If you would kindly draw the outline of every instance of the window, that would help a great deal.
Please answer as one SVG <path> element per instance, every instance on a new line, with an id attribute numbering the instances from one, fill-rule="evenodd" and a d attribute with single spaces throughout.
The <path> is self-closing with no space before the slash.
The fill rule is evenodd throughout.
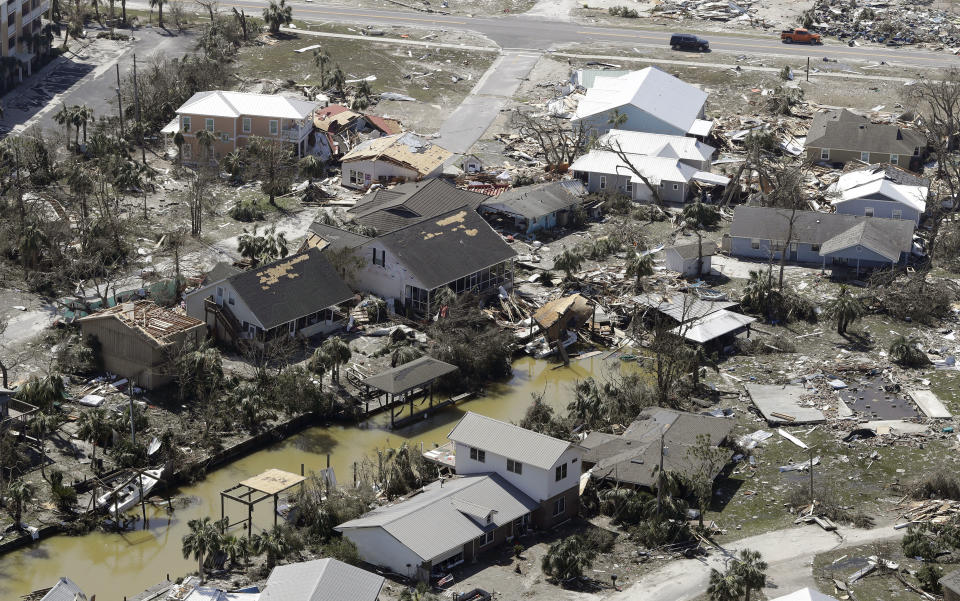
<path id="1" fill-rule="evenodd" d="M 868 152 L 861 152 L 860 155 L 860 160 L 864 162 L 869 163 L 870 161 L 870 153 Z"/>
<path id="2" fill-rule="evenodd" d="M 231 305 L 235 305 L 235 297 L 232 291 L 229 293 L 228 303 Z"/>
<path id="3" fill-rule="evenodd" d="M 221 140 L 224 142 L 229 142 L 230 140 L 230 136 L 227 132 L 222 132 L 221 135 Z"/>
<path id="4" fill-rule="evenodd" d="M 758 239 L 751 239 L 751 248 L 757 251 L 760 247 L 760 240 Z"/>
<path id="5" fill-rule="evenodd" d="M 633 189 L 633 187 L 632 180 L 627 180 L 625 187 L 625 191 L 628 193 L 632 193 Z"/>
<path id="6" fill-rule="evenodd" d="M 354 170 L 350 170 L 349 173 L 349 182 L 353 184 L 354 184 L 358 183 L 357 178 L 357 172 Z"/>
<path id="7" fill-rule="evenodd" d="M 561 515 L 565 512 L 565 498 L 561 497 L 554 502 L 553 507 L 553 516 L 555 517 Z"/>
<path id="8" fill-rule="evenodd" d="M 895 209 L 893 210 L 892 211 L 892 218 L 895 219 L 902 219 L 902 210 L 900 209 Z"/>
<path id="9" fill-rule="evenodd" d="M 182 128 L 184 133 L 189 133 L 191 130 L 191 117 L 187 116 L 182 116 Z"/>
<path id="10" fill-rule="evenodd" d="M 483 547 L 488 545 L 494 542 L 495 536 L 495 531 L 489 531 L 482 535 L 477 538 L 476 540 L 479 547 Z"/>
<path id="11" fill-rule="evenodd" d="M 798 244 L 797 242 L 793 242 L 792 241 L 790 250 L 793 252 L 797 252 L 798 248 Z"/>
<path id="12" fill-rule="evenodd" d="M 679 190 L 679 184 L 675 183 L 673 185 L 673 190 Z"/>
<path id="13" fill-rule="evenodd" d="M 829 160 L 830 158 L 830 149 L 826 148 L 822 148 L 821 151 L 820 156 L 821 160 Z"/>
<path id="14" fill-rule="evenodd" d="M 222 304 L 223 297 L 224 293 L 224 288 L 222 287 L 217 287 L 216 290 L 216 296 L 217 302 L 218 304 Z"/>
<path id="15" fill-rule="evenodd" d="M 269 120 L 269 131 L 270 135 L 277 135 L 279 131 L 279 124 L 278 120 Z"/>
<path id="16" fill-rule="evenodd" d="M 213 132 L 214 130 L 214 119 L 212 118 L 206 118 L 205 121 L 205 129 L 208 131 Z"/>
<path id="17" fill-rule="evenodd" d="M 899 163 L 899 155 L 897 154 L 891 154 L 890 157 L 890 163 L 893 165 L 898 165 Z"/>
<path id="18" fill-rule="evenodd" d="M 567 464 L 565 463 L 555 468 L 555 481 L 560 481 L 566 478 L 568 473 Z"/>
<path id="19" fill-rule="evenodd" d="M 244 117 L 242 120 L 242 131 L 245 133 L 250 133 L 252 130 L 252 120 L 248 117 Z"/>
<path id="20" fill-rule="evenodd" d="M 820 248 L 820 244 L 811 244 L 811 251 L 814 252 L 819 252 Z"/>
<path id="21" fill-rule="evenodd" d="M 518 474 L 522 474 L 522 463 L 508 458 L 507 463 L 507 471 L 512 472 Z"/>
<path id="22" fill-rule="evenodd" d="M 385 250 L 380 251 L 379 260 L 378 259 L 378 251 L 374 248 L 372 257 L 374 265 L 378 265 L 385 268 Z"/>
<path id="23" fill-rule="evenodd" d="M 864 211 L 866 217 L 873 217 L 874 215 L 874 209 L 871 207 L 866 207 Z"/>
<path id="24" fill-rule="evenodd" d="M 915 147 L 913 153 L 914 156 L 918 156 L 920 151 L 920 149 L 919 147 Z"/>
<path id="25" fill-rule="evenodd" d="M 471 447 L 470 450 L 470 459 L 483 463 L 485 462 L 485 451 L 481 450 Z"/>
<path id="26" fill-rule="evenodd" d="M 606 188 L 606 176 L 601 175 L 600 178 L 599 185 L 599 189 L 603 190 L 604 189 Z"/>

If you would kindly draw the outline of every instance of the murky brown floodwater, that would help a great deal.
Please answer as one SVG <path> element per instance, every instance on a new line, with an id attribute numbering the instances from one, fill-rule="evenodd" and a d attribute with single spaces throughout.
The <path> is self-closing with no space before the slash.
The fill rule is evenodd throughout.
<path id="1" fill-rule="evenodd" d="M 171 515 L 162 510 L 148 506 L 149 529 L 130 531 L 124 534 L 96 532 L 80 537 L 58 536 L 45 540 L 34 546 L 0 557 L 0 599 L 11 600 L 37 589 L 52 586 L 60 576 L 68 576 L 78 583 L 89 596 L 95 593 L 101 601 L 117 601 L 134 595 L 165 578 L 181 576 L 196 568 L 195 561 L 182 558 L 181 541 L 189 520 L 206 516 L 218 519 L 220 510 L 219 492 L 271 467 L 298 473 L 302 462 L 308 472 L 325 467 L 327 453 L 342 485 L 352 480 L 352 463 L 371 454 L 376 448 L 395 447 L 405 442 L 429 447 L 434 443 L 444 443 L 453 424 L 468 410 L 507 421 L 520 420 L 529 404 L 532 392 L 544 393 L 546 401 L 558 409 L 564 408 L 572 398 L 571 385 L 574 381 L 620 368 L 620 361 L 615 358 L 604 361 L 601 355 L 572 363 L 568 369 L 526 357 L 515 362 L 513 377 L 509 382 L 491 387 L 484 396 L 443 411 L 423 423 L 395 432 L 383 428 L 389 417 L 381 414 L 367 427 L 345 427 L 313 428 L 211 473 L 200 483 L 177 490 L 174 495 L 191 498 L 190 504 Z M 254 530 L 272 525 L 272 504 L 265 500 L 254 515 Z M 236 520 L 243 508 L 235 504 L 232 517 Z M 228 500 L 227 514 L 232 514 Z"/>

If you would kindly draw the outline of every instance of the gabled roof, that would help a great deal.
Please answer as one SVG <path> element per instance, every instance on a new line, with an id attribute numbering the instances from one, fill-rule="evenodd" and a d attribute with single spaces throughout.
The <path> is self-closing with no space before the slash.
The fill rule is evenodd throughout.
<path id="1" fill-rule="evenodd" d="M 392 135 L 401 133 L 403 130 L 401 123 L 397 120 L 370 114 L 365 114 L 364 117 L 369 124 L 376 129 L 387 135 Z"/>
<path id="2" fill-rule="evenodd" d="M 684 132 L 688 132 L 700 113 L 708 96 L 706 92 L 671 75 L 655 67 L 648 67 L 617 77 L 597 76 L 578 105 L 574 119 L 581 119 L 622 107 L 626 105 L 631 105 Z"/>
<path id="3" fill-rule="evenodd" d="M 873 218 L 866 218 L 847 230 L 841 232 L 821 244 L 820 255 L 827 256 L 855 246 L 863 246 L 883 256 L 891 261 L 898 261 L 902 252 L 895 240 L 891 240 L 887 231 L 883 228 L 876 226 L 873 222 Z"/>
<path id="4" fill-rule="evenodd" d="M 584 462 L 595 463 L 591 476 L 598 479 L 608 478 L 640 486 L 653 487 L 656 481 L 656 470 L 659 466 L 661 432 L 667 451 L 664 456 L 664 470 L 682 474 L 690 471 L 695 465 L 687 450 L 697 446 L 699 436 L 704 435 L 708 437 L 712 446 L 716 446 L 728 436 L 735 426 L 732 420 L 682 412 L 664 408 L 651 407 L 643 410 L 638 417 L 621 436 L 602 433 L 590 433 L 580 444 L 588 450 L 583 457 Z"/>
<path id="5" fill-rule="evenodd" d="M 670 158 L 676 158 L 681 160 L 702 161 L 710 160 L 716 149 L 692 137 L 667 135 L 623 130 L 611 130 L 597 139 L 597 147 L 602 148 L 609 146 L 614 149 L 621 148 L 625 153 Z"/>
<path id="6" fill-rule="evenodd" d="M 363 382 L 369 386 L 390 394 L 401 394 L 429 383 L 443 376 L 458 371 L 457 367 L 429 356 L 424 356 L 367 378 Z"/>
<path id="7" fill-rule="evenodd" d="M 209 271 L 205 274 L 204 283 L 211 283 L 219 281 L 241 272 L 241 269 L 235 267 L 232 263 L 225 261 L 220 261 Z"/>
<path id="8" fill-rule="evenodd" d="M 321 250 L 330 250 L 337 251 L 345 248 L 352 249 L 361 246 L 372 239 L 372 238 L 319 222 L 313 222 L 308 230 L 307 244 L 315 247 Z"/>
<path id="9" fill-rule="evenodd" d="M 61 577 L 57 583 L 42 597 L 40 601 L 86 601 L 87 597 L 77 584 L 67 577 Z"/>
<path id="10" fill-rule="evenodd" d="M 804 588 L 771 600 L 772 601 L 839 601 L 836 597 L 824 594 L 816 590 L 809 588 Z"/>
<path id="11" fill-rule="evenodd" d="M 175 111 L 179 114 L 189 114 L 213 117 L 224 117 L 257 116 L 299 120 L 310 116 L 320 103 L 272 94 L 260 94 L 217 90 L 211 91 L 197 92 Z"/>
<path id="12" fill-rule="evenodd" d="M 575 446 L 571 443 L 472 412 L 468 412 L 447 436 L 450 440 L 486 451 L 546 470 L 551 469 L 565 452 Z"/>
<path id="13" fill-rule="evenodd" d="M 340 532 L 364 528 L 381 528 L 425 561 L 458 547 L 489 531 L 506 524 L 537 509 L 540 505 L 497 474 L 483 474 L 437 481 L 424 487 L 423 491 L 399 503 L 377 508 L 361 517 L 339 525 L 334 529 Z M 492 517 L 490 523 L 476 519 L 481 514 Z"/>
<path id="14" fill-rule="evenodd" d="M 335 559 L 326 558 L 310 561 L 278 566 L 273 569 L 260 596 L 260 601 L 376 601 L 385 581 L 383 577 Z"/>
<path id="15" fill-rule="evenodd" d="M 228 278 L 229 283 L 260 322 L 263 329 L 269 329 L 298 318 L 347 301 L 353 298 L 351 290 L 341 279 L 334 268 L 316 247 L 304 251 Z"/>
<path id="16" fill-rule="evenodd" d="M 462 207 L 432 218 L 420 221 L 376 238 L 372 244 L 382 244 L 429 290 L 498 264 L 516 256 L 516 252 L 473 209 Z"/>
<path id="17" fill-rule="evenodd" d="M 362 160 L 386 160 L 413 170 L 423 176 L 430 174 L 444 163 L 453 153 L 412 133 L 408 132 L 369 140 L 358 145 L 342 158 L 341 163 Z"/>
<path id="18" fill-rule="evenodd" d="M 929 180 L 910 175 L 900 169 L 875 165 L 866 168 L 846 173 L 827 189 L 828 195 L 840 195 L 830 203 L 835 207 L 851 200 L 879 196 L 894 202 L 898 202 L 919 212 L 924 212 L 929 188 Z"/>
<path id="19" fill-rule="evenodd" d="M 755 318 L 727 310 L 721 309 L 681 325 L 671 330 L 672 333 L 683 336 L 687 340 L 699 344 L 706 343 L 721 337 L 738 331 L 757 320 Z"/>
<path id="20" fill-rule="evenodd" d="M 710 301 L 702 300 L 691 294 L 676 292 L 666 294 L 649 293 L 636 296 L 634 299 L 640 306 L 656 310 L 667 315 L 676 321 L 681 323 L 702 317 L 713 312 L 734 306 L 738 303 L 726 301 Z"/>
<path id="21" fill-rule="evenodd" d="M 495 197 L 483 200 L 483 206 L 495 210 L 499 210 L 522 216 L 530 220 L 562 210 L 568 209 L 581 203 L 586 194 L 586 190 L 580 181 L 575 179 L 521 187 L 512 189 L 502 193 Z"/>
<path id="22" fill-rule="evenodd" d="M 593 150 L 578 158 L 570 167 L 571 171 L 588 172 L 615 175 L 630 176 L 633 183 L 643 184 L 642 180 L 633 173 L 627 162 L 639 171 L 654 184 L 658 184 L 662 181 L 679 182 L 688 182 L 699 172 L 696 168 L 681 162 L 676 158 L 647 156 L 630 154 L 625 161 L 613 151 Z"/>
<path id="23" fill-rule="evenodd" d="M 861 241 L 870 249 L 893 260 L 894 253 L 898 259 L 901 253 L 909 253 L 912 248 L 914 221 L 806 211 L 796 211 L 791 239 L 795 242 L 821 245 L 820 255 L 826 254 L 822 245 L 840 235 L 845 234 L 832 242 L 831 248 L 838 249 L 848 242 L 857 243 Z M 738 206 L 735 210 L 730 230 L 730 237 L 785 241 L 788 237 L 790 210 L 765 207 Z M 868 222 L 866 227 L 844 234 L 856 225 Z"/>
<path id="24" fill-rule="evenodd" d="M 665 251 L 674 251 L 683 259 L 694 259 L 700 256 L 700 246 L 696 243 L 685 244 L 667 247 Z M 704 241 L 702 245 L 702 256 L 707 257 L 712 256 L 717 251 L 717 243 L 710 241 Z"/>
<path id="25" fill-rule="evenodd" d="M 465 206 L 474 211 L 487 198 L 485 195 L 459 188 L 446 181 L 439 179 L 429 179 L 418 182 L 408 182 L 388 189 L 384 188 L 368 194 L 357 204 L 347 211 L 353 215 L 356 222 L 376 229 L 379 234 L 384 234 L 423 220 L 428 219 Z"/>
<path id="26" fill-rule="evenodd" d="M 908 157 L 912 156 L 915 148 L 926 146 L 926 140 L 922 134 L 916 131 L 902 128 L 894 124 L 874 124 L 866 117 L 845 109 L 820 111 L 813 117 L 806 141 L 806 147 L 897 154 Z"/>

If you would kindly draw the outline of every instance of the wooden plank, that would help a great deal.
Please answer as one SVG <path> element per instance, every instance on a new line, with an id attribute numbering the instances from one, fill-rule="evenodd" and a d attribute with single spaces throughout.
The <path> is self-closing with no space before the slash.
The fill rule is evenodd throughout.
<path id="1" fill-rule="evenodd" d="M 802 441 L 791 434 L 781 428 L 777 430 L 781 436 L 803 449 L 808 449 L 809 447 Z"/>

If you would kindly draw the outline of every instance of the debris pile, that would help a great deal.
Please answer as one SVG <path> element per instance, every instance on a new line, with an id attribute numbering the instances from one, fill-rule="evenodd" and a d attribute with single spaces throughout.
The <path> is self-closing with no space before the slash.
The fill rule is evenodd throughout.
<path id="1" fill-rule="evenodd" d="M 739 0 L 735 2 L 731 0 L 665 0 L 654 8 L 654 12 L 659 16 L 681 19 L 686 18 L 693 18 L 717 21 L 728 21 L 735 20 L 740 21 L 753 22 L 754 18 L 750 13 L 755 11 L 751 9 L 753 2 L 749 0 Z"/>
<path id="2" fill-rule="evenodd" d="M 842 40 L 849 40 L 853 45 L 855 40 L 863 40 L 890 45 L 917 44 L 931 44 L 938 49 L 949 48 L 954 49 L 960 45 L 960 27 L 956 22 L 955 17 L 945 10 L 918 7 L 917 3 L 904 0 L 893 2 L 882 0 L 870 0 L 866 2 L 851 2 L 847 0 L 817 0 L 813 9 L 813 28 Z"/>
<path id="3" fill-rule="evenodd" d="M 912 524 L 945 524 L 960 513 L 960 502 L 948 500 L 930 499 L 932 500 L 915 501 L 899 505 L 896 510 L 901 511 L 901 518 L 906 521 L 897 524 L 895 528 L 900 529 Z"/>

